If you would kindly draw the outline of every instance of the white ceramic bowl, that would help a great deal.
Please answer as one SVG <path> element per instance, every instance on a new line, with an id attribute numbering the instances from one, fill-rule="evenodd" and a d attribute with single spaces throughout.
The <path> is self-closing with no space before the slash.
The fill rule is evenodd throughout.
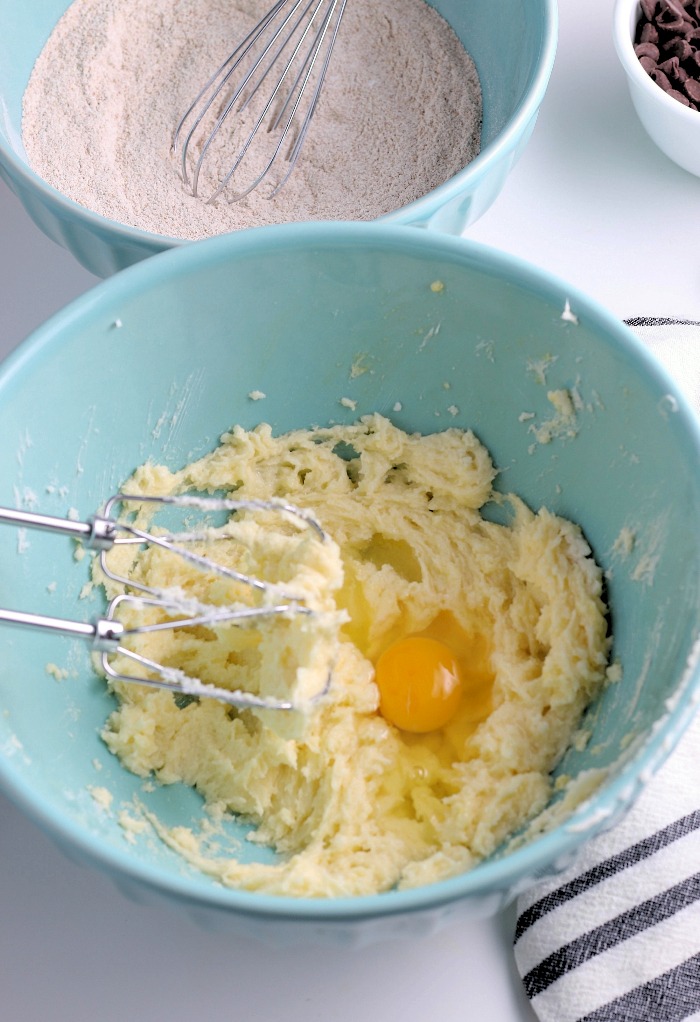
<path id="1" fill-rule="evenodd" d="M 700 176 L 700 112 L 689 108 L 666 94 L 645 71 L 634 51 L 633 38 L 640 11 L 640 0 L 616 0 L 613 23 L 613 37 L 618 56 L 626 75 L 632 101 L 640 121 L 650 137 L 662 152 L 681 167 L 695 175 Z"/>

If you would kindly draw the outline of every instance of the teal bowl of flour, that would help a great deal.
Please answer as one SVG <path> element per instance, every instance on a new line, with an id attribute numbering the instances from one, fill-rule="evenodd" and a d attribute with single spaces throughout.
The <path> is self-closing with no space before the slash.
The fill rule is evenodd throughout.
<path id="1" fill-rule="evenodd" d="M 550 77 L 555 54 L 557 27 L 556 0 L 499 0 L 496 4 L 475 0 L 430 0 L 455 32 L 476 64 L 483 97 L 483 115 L 479 154 L 443 183 L 414 200 L 381 214 L 380 221 L 437 229 L 458 236 L 494 202 L 530 136 Z M 102 278 L 146 257 L 183 244 L 184 233 L 144 230 L 138 221 L 106 218 L 87 204 L 78 203 L 42 179 L 29 164 L 23 141 L 22 110 L 23 98 L 34 64 L 60 18 L 69 6 L 67 0 L 28 0 L 20 6 L 10 0 L 0 0 L 0 174 L 43 232 L 70 251 L 83 266 Z M 119 172 L 105 174 L 99 191 L 118 187 Z M 84 169 L 92 163 L 91 146 L 88 137 L 80 151 Z M 92 98 L 96 105 L 114 100 L 108 80 L 103 95 Z M 305 219 L 353 219 L 355 214 L 342 213 Z M 60 87 L 55 101 L 63 107 L 71 101 Z M 426 145 L 430 145 L 431 123 L 425 123 Z M 152 195 L 143 202 L 160 201 Z"/>
<path id="2" fill-rule="evenodd" d="M 561 779 L 589 786 L 587 796 L 567 811 L 555 800 L 549 827 L 523 844 L 511 844 L 470 871 L 418 889 L 355 898 L 294 899 L 225 888 L 188 865 L 152 831 L 129 827 L 139 804 L 167 825 L 197 826 L 203 812 L 199 796 L 182 785 L 154 785 L 127 772 L 108 751 L 99 734 L 114 704 L 80 641 L 4 627 L 0 632 L 0 783 L 9 796 L 74 858 L 106 871 L 131 897 L 178 907 L 207 926 L 256 936 L 271 943 L 335 942 L 347 945 L 432 931 L 463 913 L 476 917 L 495 912 L 529 884 L 566 864 L 585 840 L 618 821 L 687 727 L 700 696 L 700 426 L 681 393 L 626 327 L 576 289 L 507 255 L 443 234 L 378 224 L 303 224 L 262 228 L 186 245 L 151 258 L 103 282 L 46 323 L 0 367 L 0 504 L 21 504 L 46 514 L 89 516 L 147 458 L 176 469 L 215 447 L 221 434 L 237 423 L 247 428 L 267 420 L 276 433 L 382 413 L 406 431 L 434 432 L 452 426 L 474 429 L 500 469 L 498 486 L 580 524 L 605 575 L 619 679 L 608 685 L 581 725 L 589 740 L 575 743 L 557 768 Z M 65 539 L 0 527 L 0 606 L 84 620 L 101 608 L 96 594 L 81 599 L 90 569 Z M 249 826 L 231 817 L 225 835 L 241 856 L 271 861 L 273 851 L 246 840 Z M 565 432 L 551 431 L 553 391 L 570 395 L 573 415 Z"/>

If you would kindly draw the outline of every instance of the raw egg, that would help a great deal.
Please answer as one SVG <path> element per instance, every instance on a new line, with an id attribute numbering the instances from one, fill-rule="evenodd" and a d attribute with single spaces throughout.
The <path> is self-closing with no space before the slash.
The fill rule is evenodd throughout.
<path id="1" fill-rule="evenodd" d="M 376 662 L 375 679 L 380 695 L 380 711 L 387 720 L 403 731 L 420 734 L 438 730 L 452 721 L 458 713 L 463 725 L 471 729 L 487 717 L 492 707 L 493 673 L 490 662 L 488 644 L 480 635 L 467 635 L 450 614 L 443 612 L 423 631 L 398 638 L 383 651 Z"/>
<path id="2" fill-rule="evenodd" d="M 380 711 L 385 718 L 402 730 L 414 733 L 425 733 L 442 727 L 453 718 L 458 708 L 462 693 L 462 678 L 457 660 L 449 647 L 434 639 L 419 635 L 412 635 L 396 641 L 381 654 L 376 666 L 376 681 L 380 694 Z"/>

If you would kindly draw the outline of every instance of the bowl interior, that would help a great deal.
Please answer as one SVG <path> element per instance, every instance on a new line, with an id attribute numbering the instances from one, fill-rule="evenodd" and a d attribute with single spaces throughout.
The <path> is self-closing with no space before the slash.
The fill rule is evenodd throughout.
<path id="1" fill-rule="evenodd" d="M 484 117 L 482 133 L 482 149 L 494 142 L 518 113 L 525 98 L 541 70 L 539 63 L 550 32 L 551 0 L 498 0 L 497 4 L 484 4 L 478 0 L 428 0 L 451 25 L 475 61 L 480 75 L 484 97 Z M 0 38 L 0 141 L 14 157 L 27 164 L 21 140 L 22 98 L 34 64 L 56 23 L 69 5 L 69 0 L 30 0 L 19 7 L 11 0 L 0 0 L 0 23 L 4 26 Z"/>
<path id="2" fill-rule="evenodd" d="M 220 434 L 236 422 L 248 428 L 267 420 L 276 432 L 345 420 L 378 410 L 406 429 L 430 432 L 452 426 L 474 428 L 502 470 L 498 486 L 580 522 L 607 576 L 617 657 L 623 665 L 623 679 L 608 688 L 588 716 L 593 737 L 584 751 L 570 753 L 560 769 L 568 773 L 612 763 L 639 738 L 643 746 L 632 766 L 636 776 L 666 732 L 653 729 L 680 690 L 700 622 L 700 446 L 697 427 L 682 398 L 628 330 L 577 292 L 493 251 L 425 232 L 372 225 L 288 225 L 219 238 L 164 253 L 111 279 L 59 314 L 22 346 L 0 371 L 0 503 L 38 508 L 47 514 L 88 516 L 148 457 L 175 468 L 214 447 Z M 0 634 L 3 653 L 0 669 L 0 775 L 8 790 L 52 830 L 116 865 L 232 903 L 237 893 L 216 888 L 151 837 L 138 835 L 129 843 L 116 817 L 138 797 L 167 823 L 196 823 L 201 806 L 194 792 L 179 786 L 148 789 L 107 754 L 98 733 L 113 705 L 80 642 L 6 627 Z M 86 561 L 75 561 L 70 541 L 0 528 L 0 606 L 83 619 L 100 609 L 97 597 L 79 598 L 89 573 Z M 555 416 L 548 392 L 567 387 L 576 404 L 576 434 L 539 443 L 533 430 Z M 495 863 L 486 863 L 456 882 L 460 892 L 503 883 Z M 89 791 L 94 786 L 112 794 L 111 812 L 100 809 Z M 273 853 L 244 842 L 240 856 L 267 859 Z M 534 862 L 514 856 L 510 881 Z M 560 843 L 543 847 L 547 859 L 568 840 L 560 827 Z M 248 831 L 231 821 L 232 844 Z M 636 537 L 631 551 L 621 541 L 627 529 Z M 409 891 L 385 896 L 410 905 Z M 562 315 L 567 299 L 579 323 Z M 357 402 L 355 412 L 340 403 L 345 396 Z M 252 390 L 265 393 L 265 400 L 250 400 Z"/>

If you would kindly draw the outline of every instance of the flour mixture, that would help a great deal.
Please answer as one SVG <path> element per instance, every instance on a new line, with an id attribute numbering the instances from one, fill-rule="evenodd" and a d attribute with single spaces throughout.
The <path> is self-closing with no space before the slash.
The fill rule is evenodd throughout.
<path id="1" fill-rule="evenodd" d="M 239 203 L 227 203 L 224 195 L 212 206 L 188 194 L 180 179 L 178 161 L 170 150 L 174 129 L 199 89 L 271 4 L 265 0 L 74 0 L 52 33 L 35 66 L 24 97 L 23 140 L 31 167 L 57 189 L 91 210 L 132 227 L 177 238 L 193 239 L 260 224 L 309 219 L 372 219 L 411 202 L 451 177 L 479 153 L 482 93 L 474 63 L 445 21 L 422 0 L 349 0 L 318 109 L 300 159 L 290 181 L 272 201 L 255 192 Z M 231 165 L 231 148 L 222 144 L 201 182 L 201 195 L 208 196 Z"/>

